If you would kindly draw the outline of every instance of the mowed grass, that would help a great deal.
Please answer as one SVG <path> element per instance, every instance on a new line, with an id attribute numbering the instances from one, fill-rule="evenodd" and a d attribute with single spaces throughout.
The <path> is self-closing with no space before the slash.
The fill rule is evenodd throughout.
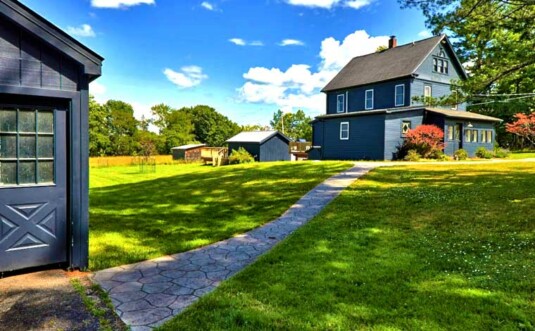
<path id="1" fill-rule="evenodd" d="M 319 215 L 254 264 L 224 283 L 212 293 L 163 326 L 160 330 L 535 330 L 535 163 L 512 162 L 486 165 L 424 165 L 383 168 L 374 171 L 345 191 Z"/>
<path id="2" fill-rule="evenodd" d="M 531 158 L 535 158 L 535 151 L 533 152 L 514 152 L 509 155 L 509 158 L 512 159 L 522 159 Z"/>
<path id="3" fill-rule="evenodd" d="M 217 168 L 199 165 L 157 165 L 155 173 L 140 173 L 138 166 L 125 167 L 91 168 L 90 173 L 90 270 L 98 270 L 189 250 L 240 234 L 275 219 L 307 192 L 325 179 L 352 166 L 346 162 L 280 162 L 273 163 L 227 166 Z"/>

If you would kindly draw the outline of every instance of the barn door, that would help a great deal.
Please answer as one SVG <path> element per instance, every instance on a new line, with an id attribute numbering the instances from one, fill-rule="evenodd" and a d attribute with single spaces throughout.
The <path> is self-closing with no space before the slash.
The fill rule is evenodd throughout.
<path id="1" fill-rule="evenodd" d="M 67 209 L 66 124 L 66 111 L 49 109 L 25 109 L 0 107 L 0 272 L 64 262 L 67 261 Z"/>

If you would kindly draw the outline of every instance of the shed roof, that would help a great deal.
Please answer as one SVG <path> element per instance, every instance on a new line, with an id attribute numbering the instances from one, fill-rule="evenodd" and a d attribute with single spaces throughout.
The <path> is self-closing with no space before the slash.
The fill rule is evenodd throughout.
<path id="1" fill-rule="evenodd" d="M 346 113 L 325 115 L 317 116 L 315 120 L 334 118 L 352 117 L 369 115 L 378 114 L 391 114 L 422 110 L 443 115 L 447 117 L 455 118 L 472 120 L 476 121 L 477 120 L 487 122 L 501 122 L 502 120 L 498 118 L 493 117 L 470 112 L 466 111 L 450 110 L 429 107 L 417 106 L 407 107 L 389 108 L 365 111 L 359 111 Z"/>
<path id="2" fill-rule="evenodd" d="M 271 130 L 273 131 L 256 131 L 242 132 L 227 140 L 227 142 L 237 142 L 258 143 L 262 143 L 274 136 L 278 135 L 289 143 L 290 139 L 281 133 L 277 131 Z"/>
<path id="3" fill-rule="evenodd" d="M 90 81 L 100 76 L 102 63 L 104 58 L 72 37 L 56 26 L 23 4 L 19 1 L 11 0 L 0 0 L 0 17 L 3 15 L 23 28 L 33 35 L 36 36 L 55 48 L 59 50 L 84 66 L 84 73 L 89 76 Z"/>
<path id="4" fill-rule="evenodd" d="M 203 147 L 207 145 L 205 144 L 187 144 L 189 145 L 184 145 L 171 148 L 173 150 L 188 150 Z"/>
<path id="5" fill-rule="evenodd" d="M 440 35 L 381 51 L 356 57 L 351 60 L 321 91 L 325 92 L 373 83 L 410 76 L 416 72 L 416 71 L 437 45 L 443 41 L 451 48 L 451 46 L 445 35 Z M 461 71 L 465 74 L 461 66 Z"/>

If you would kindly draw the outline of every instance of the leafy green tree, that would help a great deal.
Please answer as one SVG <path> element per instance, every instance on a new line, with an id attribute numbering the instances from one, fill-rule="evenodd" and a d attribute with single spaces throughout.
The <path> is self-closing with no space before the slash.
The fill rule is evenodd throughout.
<path id="1" fill-rule="evenodd" d="M 102 156 L 107 155 L 111 147 L 109 127 L 110 116 L 108 108 L 104 107 L 95 101 L 94 97 L 90 95 L 89 104 L 89 152 L 90 156 Z"/>
<path id="2" fill-rule="evenodd" d="M 158 152 L 162 154 L 169 154 L 172 147 L 174 147 L 190 143 L 195 142 L 194 126 L 193 124 L 191 115 L 183 109 L 177 110 L 165 104 L 160 104 L 151 108 L 154 119 L 154 124 L 160 131 L 161 142 L 158 146 Z"/>
<path id="3" fill-rule="evenodd" d="M 270 127 L 268 126 L 263 126 L 259 124 L 250 124 L 248 125 L 242 125 L 241 127 L 241 131 L 246 131 L 244 132 L 251 131 L 265 131 L 270 130 Z"/>
<path id="4" fill-rule="evenodd" d="M 183 108 L 183 110 L 191 116 L 194 127 L 195 136 L 195 140 L 205 143 L 210 146 L 223 146 L 227 140 L 241 131 L 240 126 L 215 110 L 214 108 L 204 105 L 200 105 L 190 108 Z"/>
<path id="5" fill-rule="evenodd" d="M 109 100 L 103 106 L 110 115 L 109 127 L 110 129 L 110 142 L 111 140 L 110 153 L 113 155 L 132 155 L 135 151 L 137 146 L 134 137 L 138 129 L 138 122 L 134 116 L 134 111 L 131 105 L 125 102 L 117 100 Z"/>
<path id="6" fill-rule="evenodd" d="M 272 121 L 270 123 L 271 127 L 275 130 L 277 130 L 284 134 L 288 137 L 294 140 L 300 139 L 304 139 L 308 141 L 312 141 L 312 127 L 310 124 L 313 118 L 306 116 L 303 110 L 299 110 L 295 113 L 283 113 L 280 109 L 274 113 Z"/>

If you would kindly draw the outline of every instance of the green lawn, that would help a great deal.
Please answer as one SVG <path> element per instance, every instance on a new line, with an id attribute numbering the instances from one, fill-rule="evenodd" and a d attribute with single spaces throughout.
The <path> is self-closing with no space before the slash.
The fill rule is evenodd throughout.
<path id="1" fill-rule="evenodd" d="M 90 270 L 97 270 L 189 250 L 221 240 L 257 227 L 278 217 L 304 194 L 326 178 L 352 166 L 346 162 L 303 162 L 282 162 L 218 167 L 195 165 L 158 165 L 155 173 L 141 173 L 137 167 L 92 168 L 90 172 Z"/>
<path id="2" fill-rule="evenodd" d="M 510 163 L 482 165 L 421 165 L 377 169 L 345 191 L 317 217 L 251 266 L 224 283 L 215 291 L 163 326 L 162 330 L 471 330 L 535 330 L 535 163 Z"/>
<path id="3" fill-rule="evenodd" d="M 535 158 L 535 152 L 514 152 L 510 154 L 509 158 L 514 159 L 522 159 L 531 158 Z"/>

